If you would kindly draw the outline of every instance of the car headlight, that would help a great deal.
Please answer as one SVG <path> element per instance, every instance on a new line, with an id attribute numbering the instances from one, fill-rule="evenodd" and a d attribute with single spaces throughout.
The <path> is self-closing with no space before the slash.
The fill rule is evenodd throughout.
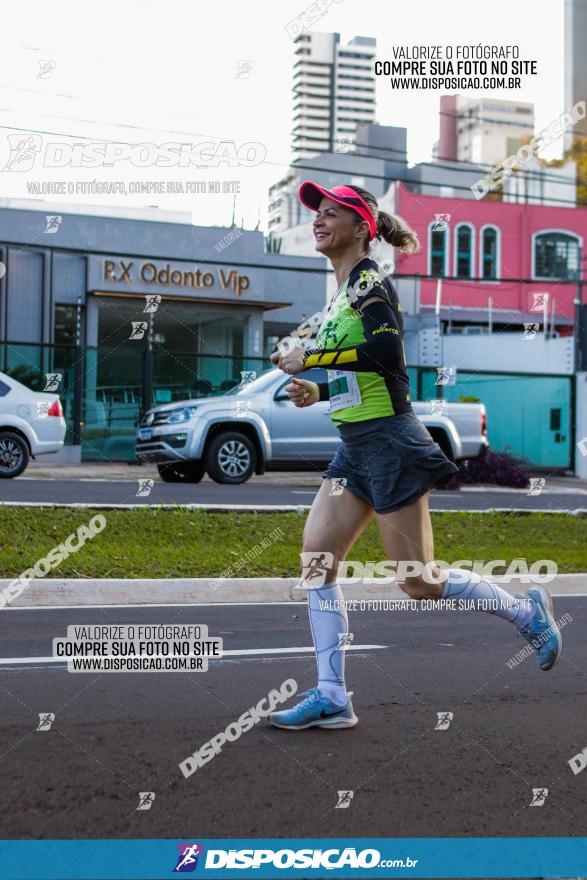
<path id="1" fill-rule="evenodd" d="M 196 407 L 184 407 L 170 412 L 167 417 L 166 422 L 168 424 L 174 424 L 186 422 L 191 419 Z"/>

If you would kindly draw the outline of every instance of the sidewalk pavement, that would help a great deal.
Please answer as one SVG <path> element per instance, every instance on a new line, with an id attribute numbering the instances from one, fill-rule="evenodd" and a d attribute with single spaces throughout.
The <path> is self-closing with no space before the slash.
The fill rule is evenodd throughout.
<path id="1" fill-rule="evenodd" d="M 139 465 L 134 463 L 116 462 L 84 462 L 80 464 L 60 463 L 51 464 L 47 461 L 38 460 L 31 463 L 20 479 L 27 478 L 42 479 L 123 481 L 134 482 L 145 479 L 154 479 L 161 482 L 156 466 L 152 464 Z M 286 472 L 270 472 L 260 476 L 255 475 L 249 480 L 248 484 L 319 486 L 321 482 L 320 471 L 288 471 Z M 206 474 L 201 482 L 213 483 Z"/>

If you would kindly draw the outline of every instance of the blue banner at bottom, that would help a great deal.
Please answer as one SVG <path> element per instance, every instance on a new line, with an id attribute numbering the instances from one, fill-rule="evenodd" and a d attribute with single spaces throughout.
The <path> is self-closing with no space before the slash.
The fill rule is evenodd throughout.
<path id="1" fill-rule="evenodd" d="M 235 839 L 37 840 L 0 840 L 0 877 L 4 880 L 154 880 L 190 874 L 195 878 L 256 878 L 341 878 L 492 878 L 563 878 L 587 876 L 587 838 L 455 838 Z"/>

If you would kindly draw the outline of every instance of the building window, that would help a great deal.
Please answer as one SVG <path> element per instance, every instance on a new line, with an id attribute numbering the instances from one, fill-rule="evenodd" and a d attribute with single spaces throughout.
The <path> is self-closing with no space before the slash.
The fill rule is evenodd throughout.
<path id="1" fill-rule="evenodd" d="M 77 305 L 60 305 L 56 304 L 54 308 L 54 344 L 61 345 L 76 345 Z"/>
<path id="2" fill-rule="evenodd" d="M 481 251 L 480 255 L 481 269 L 481 279 L 487 281 L 495 281 L 499 279 L 498 262 L 498 237 L 499 233 L 497 228 L 489 226 L 483 228 L 481 232 Z"/>
<path id="3" fill-rule="evenodd" d="M 471 226 L 467 224 L 459 224 L 455 230 L 455 276 L 458 278 L 471 278 L 473 274 L 473 230 Z"/>
<path id="4" fill-rule="evenodd" d="M 447 241 L 448 243 L 447 229 L 434 229 L 436 221 L 429 226 L 429 251 L 430 257 L 429 274 L 433 277 L 444 277 L 446 274 L 447 258 Z"/>
<path id="5" fill-rule="evenodd" d="M 575 277 L 578 268 L 579 254 L 579 240 L 575 235 L 560 231 L 552 231 L 536 235 L 534 241 L 534 278 L 552 278 L 563 279 Z"/>

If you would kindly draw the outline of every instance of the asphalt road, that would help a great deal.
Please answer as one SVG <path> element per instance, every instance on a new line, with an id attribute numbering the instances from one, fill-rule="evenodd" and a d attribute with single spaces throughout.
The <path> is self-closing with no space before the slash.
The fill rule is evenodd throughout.
<path id="1" fill-rule="evenodd" d="M 551 673 L 540 672 L 532 656 L 510 670 L 505 662 L 525 645 L 506 622 L 484 614 L 371 611 L 350 613 L 355 649 L 347 654 L 348 679 L 360 723 L 352 730 L 287 732 L 259 723 L 185 780 L 177 764 L 290 677 L 302 688 L 314 685 L 314 655 L 301 650 L 310 644 L 304 605 L 195 606 L 138 608 L 4 610 L 0 615 L 0 838 L 96 838 L 315 837 L 587 836 L 587 772 L 574 775 L 567 762 L 587 746 L 583 709 L 587 692 L 587 596 L 557 599 L 557 617 L 568 611 L 573 618 L 563 631 L 564 653 Z M 62 666 L 31 659 L 50 656 L 53 637 L 65 635 L 68 623 L 206 623 L 234 654 L 200 673 L 72 674 Z M 151 809 L 138 811 L 139 791 L 156 793 Z M 37 731 L 38 714 L 56 713 L 50 731 Z M 348 809 L 336 809 L 338 790 L 355 792 Z M 438 712 L 453 712 L 449 729 L 435 730 Z M 543 806 L 531 806 L 533 788 L 549 789 Z"/>
<path id="2" fill-rule="evenodd" d="M 319 485 L 305 485 L 298 481 L 273 483 L 263 478 L 238 486 L 221 485 L 206 479 L 198 484 L 170 484 L 156 480 L 147 495 L 137 495 L 140 480 L 64 478 L 42 479 L 23 476 L 17 479 L 0 481 L 0 502 L 75 504 L 174 504 L 249 505 L 253 507 L 267 505 L 310 506 Z M 431 497 L 431 509 L 465 510 L 483 510 L 489 508 L 535 510 L 566 510 L 587 509 L 587 489 L 556 486 L 537 495 L 528 495 L 527 490 L 511 490 L 494 487 L 468 487 L 455 491 L 433 491 Z"/>

